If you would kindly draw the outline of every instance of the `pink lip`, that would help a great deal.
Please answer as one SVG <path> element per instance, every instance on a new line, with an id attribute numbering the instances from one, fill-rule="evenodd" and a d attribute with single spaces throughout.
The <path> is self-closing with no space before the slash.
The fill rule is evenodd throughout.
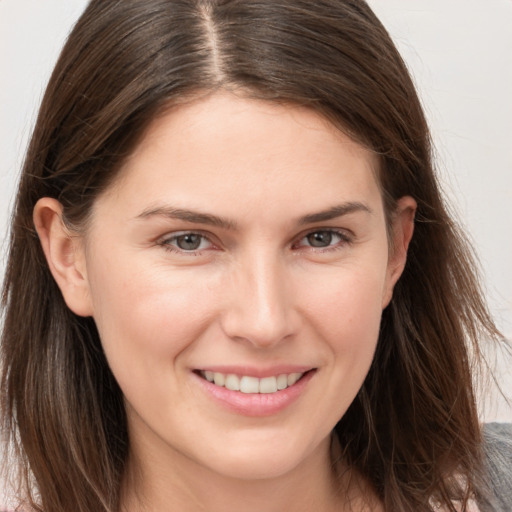
<path id="1" fill-rule="evenodd" d="M 220 386 L 211 383 L 196 373 L 191 373 L 203 390 L 214 400 L 222 406 L 237 414 L 254 417 L 259 417 L 270 416 L 278 413 L 285 409 L 296 401 L 306 389 L 307 385 L 316 372 L 315 370 L 307 371 L 307 373 L 298 381 L 293 385 L 283 390 L 278 391 L 274 393 L 262 394 L 258 393 L 252 394 L 247 394 L 237 391 L 232 391 Z M 227 371 L 215 370 L 224 373 L 231 373 L 239 375 L 245 375 L 258 376 L 251 372 L 240 372 L 241 368 L 237 367 L 236 371 Z M 294 371 L 287 371 L 275 372 L 275 367 L 272 374 L 267 373 L 261 376 L 277 375 L 280 373 L 294 373 Z"/>

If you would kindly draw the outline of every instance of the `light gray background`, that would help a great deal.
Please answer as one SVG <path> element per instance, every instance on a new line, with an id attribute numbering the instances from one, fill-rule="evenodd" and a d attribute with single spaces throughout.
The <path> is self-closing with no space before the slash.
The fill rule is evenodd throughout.
<path id="1" fill-rule="evenodd" d="M 481 259 L 489 302 L 499 325 L 508 339 L 512 338 L 512 0 L 370 0 L 370 4 L 390 32 L 412 72 L 427 112 L 438 154 L 437 160 L 442 182 L 451 205 L 468 231 Z M 6 232 L 16 181 L 29 135 L 44 88 L 64 40 L 73 23 L 86 5 L 85 0 L 0 0 L 0 241 L 4 254 Z M 486 419 L 512 420 L 512 411 L 502 402 L 494 402 L 485 412 Z M 502 363 L 500 379 L 506 392 L 512 388 L 512 371 Z M 4 256 L 0 265 L 0 276 L 4 263 Z"/>

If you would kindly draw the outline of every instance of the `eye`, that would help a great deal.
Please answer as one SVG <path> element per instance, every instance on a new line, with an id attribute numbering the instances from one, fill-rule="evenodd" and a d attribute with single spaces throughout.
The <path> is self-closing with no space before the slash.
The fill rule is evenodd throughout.
<path id="1" fill-rule="evenodd" d="M 179 252 L 192 252 L 208 249 L 212 247 L 212 243 L 202 234 L 193 232 L 180 232 L 182 233 L 177 233 L 161 241 L 160 244 L 169 250 Z"/>
<path id="2" fill-rule="evenodd" d="M 343 233 L 335 230 L 318 230 L 309 233 L 299 240 L 296 246 L 301 247 L 309 247 L 322 249 L 325 248 L 335 248 L 341 244 L 350 242 L 349 237 Z"/>

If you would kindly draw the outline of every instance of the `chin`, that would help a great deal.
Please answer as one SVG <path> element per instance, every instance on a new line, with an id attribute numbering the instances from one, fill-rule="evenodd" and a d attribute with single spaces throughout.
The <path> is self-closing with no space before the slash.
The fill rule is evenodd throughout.
<path id="1" fill-rule="evenodd" d="M 231 478 L 243 480 L 255 480 L 276 479 L 292 472 L 304 464 L 311 464 L 313 458 L 324 453 L 323 446 L 313 446 L 308 449 L 304 444 L 290 442 L 290 439 L 286 440 L 281 439 L 277 444 L 270 442 L 264 443 L 246 444 L 242 447 L 234 444 L 220 456 L 217 455 L 214 463 L 210 460 L 210 468 L 215 472 Z M 328 440 L 325 445 L 328 452 Z"/>
<path id="2" fill-rule="evenodd" d="M 264 458 L 259 457 L 248 460 L 226 460 L 215 465 L 212 469 L 217 473 L 229 478 L 248 481 L 274 479 L 281 477 L 292 472 L 301 462 L 295 458 L 294 459 L 279 457 L 274 454 L 270 454 Z"/>

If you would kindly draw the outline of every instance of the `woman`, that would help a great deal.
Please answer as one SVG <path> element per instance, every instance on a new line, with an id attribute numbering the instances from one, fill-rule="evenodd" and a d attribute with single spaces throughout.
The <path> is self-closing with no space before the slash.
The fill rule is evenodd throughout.
<path id="1" fill-rule="evenodd" d="M 2 344 L 4 429 L 14 450 L 24 508 L 44 511 L 237 510 L 464 510 L 471 506 L 492 507 L 472 384 L 473 357 L 478 363 L 480 336 L 500 336 L 486 310 L 464 240 L 446 213 L 431 165 L 428 129 L 411 80 L 387 33 L 364 2 L 130 0 L 115 2 L 92 1 L 68 40 L 48 86 L 26 160 L 15 209 L 4 299 L 6 310 Z"/>

